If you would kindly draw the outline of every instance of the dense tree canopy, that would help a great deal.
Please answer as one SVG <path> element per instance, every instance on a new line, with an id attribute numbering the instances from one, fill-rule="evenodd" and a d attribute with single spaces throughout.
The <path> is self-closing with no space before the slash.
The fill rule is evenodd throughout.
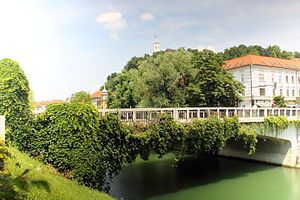
<path id="1" fill-rule="evenodd" d="M 221 106 L 236 106 L 242 100 L 240 94 L 243 90 L 242 84 L 235 80 L 234 80 L 232 75 L 226 71 L 223 67 L 223 61 L 221 57 L 211 51 L 205 50 L 204 51 L 195 53 L 193 58 L 193 62 L 194 72 L 193 77 L 189 84 L 188 103 L 189 106 L 214 106 L 212 107 Z"/>
<path id="2" fill-rule="evenodd" d="M 91 97 L 89 93 L 85 91 L 80 91 L 75 93 L 74 93 L 71 98 L 71 102 L 76 103 L 91 103 Z"/>
<path id="3" fill-rule="evenodd" d="M 109 76 L 105 85 L 109 92 L 109 100 L 108 104 L 110 108 L 127 107 L 167 107 L 190 106 L 232 106 L 239 102 L 241 98 L 239 94 L 243 89 L 242 85 L 233 79 L 233 77 L 222 67 L 223 61 L 221 56 L 209 50 L 205 50 L 201 52 L 179 49 L 178 51 L 172 52 L 163 52 L 157 53 L 152 56 L 145 57 L 136 62 L 136 66 L 128 70 L 124 70 L 118 74 L 115 73 Z"/>
<path id="4" fill-rule="evenodd" d="M 222 54 L 225 61 L 226 60 L 243 56 L 251 54 L 252 55 L 259 55 L 263 56 L 281 58 L 285 59 L 300 58 L 300 53 L 298 52 L 288 52 L 290 51 L 281 50 L 279 46 L 275 45 L 268 46 L 267 48 L 264 48 L 258 45 L 253 45 L 247 46 L 242 44 L 238 46 L 234 46 L 224 50 Z"/>
<path id="5" fill-rule="evenodd" d="M 137 103 L 133 93 L 134 84 L 132 80 L 133 77 L 132 74 L 134 70 L 128 70 L 130 71 L 123 70 L 121 73 L 117 74 L 115 73 L 111 75 L 113 76 L 108 77 L 105 87 L 108 91 L 108 97 L 109 95 L 108 102 L 108 107 L 113 108 L 123 108 L 136 107 Z"/>
<path id="6" fill-rule="evenodd" d="M 141 62 L 139 68 L 133 74 L 134 78 L 133 79 L 135 87 L 134 90 L 134 94 L 139 103 L 138 105 L 144 107 L 167 107 L 186 106 L 187 104 L 186 99 L 188 91 L 187 88 L 188 85 L 194 70 L 191 61 L 193 54 L 189 52 L 183 50 L 179 50 L 179 51 L 172 53 L 157 54 L 157 55 L 148 58 Z"/>

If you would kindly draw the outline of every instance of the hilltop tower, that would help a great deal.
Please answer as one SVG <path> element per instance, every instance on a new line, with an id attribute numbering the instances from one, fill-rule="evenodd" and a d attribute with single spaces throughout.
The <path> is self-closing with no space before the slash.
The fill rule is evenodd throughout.
<path id="1" fill-rule="evenodd" d="M 155 41 L 153 45 L 153 53 L 161 51 L 160 50 L 160 43 L 158 39 L 157 34 L 155 37 Z"/>

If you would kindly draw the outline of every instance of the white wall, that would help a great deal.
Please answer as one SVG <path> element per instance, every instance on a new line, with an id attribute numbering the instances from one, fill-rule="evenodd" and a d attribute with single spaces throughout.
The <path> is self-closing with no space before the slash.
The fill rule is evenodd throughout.
<path id="1" fill-rule="evenodd" d="M 273 97 L 273 89 L 275 89 L 275 96 L 280 96 L 280 89 L 282 90 L 282 94 L 286 100 L 294 100 L 299 96 L 300 84 L 298 84 L 298 75 L 300 78 L 300 73 L 295 70 L 291 69 L 280 68 L 263 66 L 256 65 L 250 66 L 246 66 L 229 70 L 233 75 L 235 79 L 243 83 L 245 87 L 244 106 L 252 106 L 250 101 L 251 97 L 251 79 L 250 70 L 252 73 L 252 91 L 253 99 L 258 101 L 261 105 L 265 103 L 265 106 L 271 106 Z M 260 96 L 260 88 L 265 88 L 265 96 Z M 264 74 L 264 81 L 259 81 L 260 74 Z M 277 83 L 277 88 L 273 88 L 275 83 Z M 288 76 L 288 84 L 286 81 L 286 76 Z M 294 83 L 292 83 L 292 76 L 294 80 Z M 287 90 L 289 90 L 289 94 L 287 94 Z M 293 94 L 292 90 L 294 92 L 294 96 Z"/>

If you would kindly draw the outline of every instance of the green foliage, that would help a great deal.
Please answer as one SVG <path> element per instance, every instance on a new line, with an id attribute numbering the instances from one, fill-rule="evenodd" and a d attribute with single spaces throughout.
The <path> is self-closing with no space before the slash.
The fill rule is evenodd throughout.
<path id="1" fill-rule="evenodd" d="M 249 149 L 249 154 L 251 154 L 255 153 L 257 140 L 257 132 L 254 128 L 250 127 L 252 126 L 242 125 L 239 130 L 238 135 L 235 136 L 236 140 L 243 140 L 245 144 Z"/>
<path id="2" fill-rule="evenodd" d="M 15 190 L 14 185 L 12 181 L 13 181 L 7 168 L 7 160 L 10 156 L 10 154 L 6 146 L 4 141 L 0 140 L 0 199 L 16 199 L 20 197 L 21 197 Z"/>
<path id="3" fill-rule="evenodd" d="M 299 128 L 300 126 L 300 120 L 298 118 L 297 120 L 293 120 L 292 122 L 295 126 L 295 127 Z"/>
<path id="4" fill-rule="evenodd" d="M 108 97 L 108 108 L 127 108 L 132 107 L 132 108 L 136 107 L 137 103 L 137 101 L 133 91 L 136 86 L 132 81 L 134 76 L 133 77 L 134 70 L 125 71 L 125 70 L 118 74 L 115 73 L 108 77 L 105 86 L 106 89 L 107 87 L 109 99 Z"/>
<path id="5" fill-rule="evenodd" d="M 135 56 L 129 60 L 125 66 L 124 65 L 124 70 L 128 71 L 132 69 L 138 69 L 139 65 L 139 61 L 140 62 L 147 58 L 148 57 L 150 56 L 146 54 L 145 53 L 144 57 L 135 57 Z"/>
<path id="6" fill-rule="evenodd" d="M 70 102 L 75 103 L 84 103 L 91 104 L 91 97 L 89 93 L 84 91 L 80 91 L 78 92 L 77 92 L 73 94 L 72 95 Z"/>
<path id="7" fill-rule="evenodd" d="M 7 149 L 5 145 L 5 142 L 0 139 L 0 171 L 3 171 L 4 169 L 4 163 L 7 158 L 9 154 Z"/>
<path id="8" fill-rule="evenodd" d="M 27 155 L 10 146 L 8 150 L 11 155 L 7 160 L 7 169 L 9 170 L 10 174 L 7 179 L 11 185 L 15 192 L 6 190 L 6 188 L 3 192 L 1 185 L 0 194 L 0 199 L 5 199 L 10 200 L 15 199 L 58 200 L 71 200 L 69 199 L 84 200 L 88 199 L 91 200 L 112 200 L 113 198 L 106 194 L 90 188 L 79 185 L 77 181 L 67 179 L 60 174 L 50 165 L 46 165 Z M 5 196 L 2 194 L 4 193 L 8 194 Z M 4 179 L 0 178 L 0 182 Z"/>
<path id="9" fill-rule="evenodd" d="M 180 49 L 174 52 L 160 52 L 150 56 L 146 56 L 142 58 L 134 58 L 126 65 L 124 70 L 118 74 L 114 73 L 108 76 L 105 86 L 108 90 L 109 99 L 108 104 L 110 108 L 131 107 L 167 107 L 190 106 L 235 106 L 241 99 L 240 93 L 243 91 L 243 86 L 232 78 L 234 77 L 223 68 L 222 56 L 206 49 L 202 52 Z"/>
<path id="10" fill-rule="evenodd" d="M 231 139 L 238 140 L 242 140 L 249 149 L 249 154 L 254 154 L 257 141 L 257 134 L 256 130 L 251 128 L 252 127 L 241 126 L 239 122 L 237 117 L 230 118 L 226 118 L 222 120 L 214 116 L 210 116 L 209 118 L 205 119 L 197 119 L 192 122 L 192 124 L 187 127 L 188 136 L 188 144 L 189 150 L 194 151 L 196 154 L 200 152 L 205 152 L 216 151 L 223 148 L 227 140 Z"/>
<path id="11" fill-rule="evenodd" d="M 275 136 L 276 136 L 282 132 L 282 131 L 288 127 L 289 123 L 289 121 L 287 117 L 283 116 L 270 116 L 265 118 L 264 121 L 263 125 L 266 132 L 267 133 L 274 134 L 275 132 Z"/>
<path id="12" fill-rule="evenodd" d="M 224 147 L 224 146 L 226 139 L 224 131 L 224 125 L 222 120 L 216 117 L 212 116 L 208 117 L 210 118 L 204 119 L 200 119 L 194 120 L 188 130 L 188 137 L 192 139 L 191 146 L 191 150 L 195 152 L 197 154 L 198 152 L 205 151 L 203 152 L 213 151 Z"/>
<path id="13" fill-rule="evenodd" d="M 28 81 L 23 71 L 20 67 L 18 63 L 9 59 L 4 59 L 0 61 L 0 114 L 5 115 L 6 121 L 6 132 L 8 141 L 11 141 L 18 145 L 21 150 L 27 149 L 24 143 L 25 140 L 29 140 L 28 135 L 31 131 L 31 123 L 32 115 L 29 102 L 29 96 L 30 92 L 29 85 Z"/>
<path id="14" fill-rule="evenodd" d="M 273 99 L 275 105 L 277 105 L 279 107 L 287 107 L 287 105 L 285 101 L 284 102 L 284 97 L 282 96 L 275 96 Z"/>
<path id="15" fill-rule="evenodd" d="M 286 59 L 289 59 L 296 58 L 299 56 L 299 52 L 292 52 L 281 50 L 279 46 L 275 45 L 269 46 L 266 48 L 264 48 L 258 45 L 253 45 L 247 46 L 242 44 L 238 46 L 234 46 L 224 50 L 224 52 L 220 54 L 223 56 L 224 60 L 226 60 L 243 56 L 251 54 L 252 55 L 257 55 L 271 57 Z"/>
<path id="16" fill-rule="evenodd" d="M 242 99 L 240 95 L 244 88 L 242 84 L 235 80 L 234 80 L 232 75 L 226 71 L 223 67 L 223 61 L 220 55 L 211 52 L 213 51 L 205 50 L 204 51 L 195 53 L 193 59 L 193 63 L 195 70 L 194 76 L 190 82 L 189 86 L 188 101 L 188 106 L 207 106 L 211 107 L 230 106 L 236 106 Z"/>
<path id="17" fill-rule="evenodd" d="M 169 152 L 176 151 L 182 151 L 184 148 L 185 143 L 186 131 L 183 125 L 177 123 L 173 120 L 171 116 L 167 114 L 159 115 L 158 122 L 156 123 L 148 129 L 146 133 L 146 137 L 148 137 L 148 142 L 150 146 L 151 150 L 158 154 L 160 157 L 165 154 Z"/>
<path id="18" fill-rule="evenodd" d="M 117 116 L 113 115 L 106 115 L 100 118 L 98 113 L 94 106 L 90 104 L 74 103 L 63 103 L 48 106 L 46 111 L 38 116 L 35 122 L 35 132 L 32 136 L 31 140 L 27 142 L 30 154 L 40 159 L 46 163 L 53 165 L 59 172 L 64 173 L 67 177 L 76 179 L 79 182 L 87 186 L 104 190 L 108 190 L 108 184 L 114 175 L 120 171 L 123 164 L 135 160 L 128 154 L 132 151 L 128 146 L 127 137 L 129 134 L 130 129 L 123 125 Z"/>
<path id="19" fill-rule="evenodd" d="M 130 163 L 134 161 L 138 155 L 145 160 L 149 159 L 150 152 L 155 152 L 161 157 L 170 152 L 176 152 L 180 155 L 184 154 L 186 149 L 192 150 L 197 153 L 202 152 L 215 151 L 223 147 L 228 139 L 237 137 L 245 141 L 246 144 L 250 144 L 251 152 L 254 148 L 256 137 L 245 136 L 240 134 L 240 125 L 237 117 L 222 120 L 212 116 L 208 119 L 196 120 L 190 125 L 184 125 L 176 123 L 169 114 L 163 114 L 159 116 L 156 122 L 141 128 L 127 126 L 121 122 L 117 115 L 109 114 L 99 117 L 96 109 L 91 104 L 73 103 L 63 103 L 59 104 L 50 105 L 45 112 L 39 115 L 35 120 L 35 132 L 30 136 L 31 140 L 25 141 L 31 155 L 37 157 L 41 160 L 54 166 L 59 172 L 64 173 L 66 177 L 75 179 L 79 182 L 87 186 L 107 191 L 109 188 L 109 184 L 113 177 L 120 172 L 123 164 Z"/>
<path id="20" fill-rule="evenodd" d="M 134 93 L 138 101 L 138 105 L 142 107 L 172 107 L 183 106 L 187 105 L 186 98 L 188 91 L 188 85 L 191 77 L 193 73 L 193 69 L 192 65 L 191 60 L 193 54 L 189 52 L 183 50 L 179 50 L 172 53 L 160 53 L 150 57 L 141 62 L 138 69 L 134 75 L 133 81 L 135 85 L 139 86 L 134 88 Z"/>

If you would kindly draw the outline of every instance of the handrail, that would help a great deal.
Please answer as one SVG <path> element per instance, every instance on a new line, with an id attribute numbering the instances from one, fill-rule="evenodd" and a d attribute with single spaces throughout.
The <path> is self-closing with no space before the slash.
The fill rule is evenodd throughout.
<path id="1" fill-rule="evenodd" d="M 187 122 L 192 120 L 196 118 L 206 118 L 211 115 L 216 116 L 220 118 L 238 116 L 241 122 L 254 122 L 263 121 L 264 117 L 275 116 L 285 116 L 289 118 L 297 118 L 298 115 L 300 115 L 300 108 L 262 108 L 240 107 L 182 107 L 180 108 L 131 108 L 109 109 L 100 109 L 98 110 L 101 115 L 108 113 L 115 113 L 119 115 L 122 121 L 134 121 L 132 122 L 141 121 L 151 121 L 156 119 L 159 113 L 167 113 L 171 115 L 175 121 L 183 122 Z"/>

